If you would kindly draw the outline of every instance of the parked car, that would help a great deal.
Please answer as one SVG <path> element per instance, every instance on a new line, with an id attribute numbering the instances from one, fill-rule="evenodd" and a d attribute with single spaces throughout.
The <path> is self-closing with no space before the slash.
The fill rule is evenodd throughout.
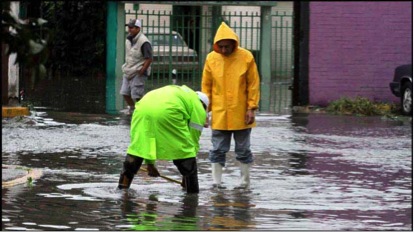
<path id="1" fill-rule="evenodd" d="M 155 29 L 148 32 L 144 32 L 147 37 L 151 42 L 153 50 L 152 72 L 162 72 L 169 73 L 172 69 L 176 69 L 179 72 L 186 71 L 190 71 L 197 70 L 199 66 L 198 60 L 198 56 L 195 50 L 188 47 L 188 46 L 179 33 L 175 31 L 170 31 L 166 29 L 159 29 Z"/>
<path id="2" fill-rule="evenodd" d="M 412 92 L 413 88 L 412 79 L 413 68 L 412 64 L 408 64 L 404 65 L 401 65 L 395 68 L 393 80 L 389 84 L 391 91 L 395 96 L 400 98 L 401 102 L 401 106 L 402 114 L 407 115 L 412 115 L 413 103 L 413 96 Z"/>

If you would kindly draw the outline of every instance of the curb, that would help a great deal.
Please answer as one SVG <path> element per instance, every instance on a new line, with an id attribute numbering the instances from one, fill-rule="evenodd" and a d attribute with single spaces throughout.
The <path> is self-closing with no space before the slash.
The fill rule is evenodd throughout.
<path id="1" fill-rule="evenodd" d="M 13 107 L 7 107 L 2 106 L 2 118 L 10 118 L 18 116 L 22 116 L 24 115 L 26 116 L 30 115 L 30 112 L 28 107 L 21 107 L 17 106 Z"/>
<path id="2" fill-rule="evenodd" d="M 15 185 L 27 183 L 31 183 L 34 179 L 39 179 L 42 175 L 42 171 L 38 169 L 32 169 L 20 166 L 12 165 L 2 165 L 2 169 L 4 170 L 8 170 L 12 171 L 16 169 L 23 170 L 27 172 L 26 174 L 22 176 L 20 175 L 16 175 L 16 178 L 12 180 L 8 181 L 2 181 L 2 188 L 15 186 Z"/>

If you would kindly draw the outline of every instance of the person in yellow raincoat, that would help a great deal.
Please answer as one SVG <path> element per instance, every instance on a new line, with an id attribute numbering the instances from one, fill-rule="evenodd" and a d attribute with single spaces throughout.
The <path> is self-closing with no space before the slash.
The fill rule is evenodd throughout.
<path id="1" fill-rule="evenodd" d="M 154 164 L 156 160 L 172 160 L 184 178 L 182 184 L 188 193 L 199 193 L 197 170 L 196 156 L 199 149 L 199 139 L 206 121 L 207 115 L 206 110 L 209 104 L 208 97 L 203 93 L 198 91 L 196 92 L 186 86 L 168 85 L 148 92 L 140 101 L 135 104 L 135 109 L 132 117 L 130 133 L 131 140 L 120 177 L 118 187 L 120 189 L 125 189 L 129 188 L 134 176 L 140 168 L 144 159 L 147 166 L 149 175 L 155 177 L 160 175 Z"/>
<path id="2" fill-rule="evenodd" d="M 202 92 L 206 93 L 210 101 L 210 105 L 208 109 L 211 114 L 212 142 L 213 147 L 209 154 L 209 158 L 212 165 L 213 186 L 221 187 L 222 172 L 226 161 L 226 154 L 230 148 L 232 134 L 235 142 L 235 148 L 236 158 L 240 163 L 241 179 L 239 188 L 249 188 L 250 182 L 250 165 L 253 161 L 253 156 L 250 147 L 251 128 L 256 127 L 255 118 L 255 112 L 258 108 L 260 97 L 260 81 L 256 63 L 251 52 L 239 46 L 239 40 L 237 34 L 224 22 L 222 22 L 215 35 L 213 47 L 213 51 L 207 55 L 202 76 Z"/>

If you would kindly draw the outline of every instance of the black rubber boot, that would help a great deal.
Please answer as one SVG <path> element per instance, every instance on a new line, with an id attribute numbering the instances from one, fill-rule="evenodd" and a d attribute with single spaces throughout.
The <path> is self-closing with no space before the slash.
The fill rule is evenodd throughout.
<path id="1" fill-rule="evenodd" d="M 182 177 L 182 180 L 181 185 L 183 189 L 186 189 L 186 182 L 185 177 Z"/>
<path id="2" fill-rule="evenodd" d="M 128 189 L 130 186 L 132 182 L 133 177 L 132 175 L 132 178 L 128 178 L 126 173 L 122 173 L 121 175 L 120 173 L 120 177 L 118 185 L 118 189 Z"/>
<path id="3" fill-rule="evenodd" d="M 144 160 L 140 157 L 134 156 L 127 154 L 127 155 L 123 164 L 123 170 L 120 175 L 120 177 L 118 185 L 118 189 L 128 189 L 130 186 L 135 175 L 141 166 L 143 161 Z"/>
<path id="4" fill-rule="evenodd" d="M 198 175 L 197 170 L 198 172 L 196 160 L 195 158 L 188 158 L 186 159 L 173 160 L 173 162 L 176 166 L 181 174 L 183 176 L 181 185 L 187 192 L 188 193 L 199 193 Z"/>
<path id="5" fill-rule="evenodd" d="M 199 189 L 198 176 L 197 172 L 194 172 L 194 173 L 184 178 L 185 180 L 185 186 L 187 193 L 199 193 Z"/>

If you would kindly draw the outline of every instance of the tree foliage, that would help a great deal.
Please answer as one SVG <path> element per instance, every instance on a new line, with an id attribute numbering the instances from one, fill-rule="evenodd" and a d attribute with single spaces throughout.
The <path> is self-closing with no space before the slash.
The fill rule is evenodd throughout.
<path id="1" fill-rule="evenodd" d="M 7 49 L 7 54 L 17 53 L 17 62 L 21 68 L 20 86 L 25 94 L 25 101 L 38 104 L 42 106 L 50 106 L 73 110 L 85 109 L 92 112 L 105 111 L 105 83 L 104 78 L 105 74 L 106 6 L 106 2 L 102 1 L 18 1 L 20 6 L 20 15 L 15 15 L 11 9 L 14 5 L 9 1 L 2 1 L 2 41 Z M 40 82 L 43 77 L 48 78 Z"/>
<path id="2" fill-rule="evenodd" d="M 41 3 L 42 15 L 48 21 L 48 25 L 51 29 L 50 46 L 51 50 L 50 59 L 47 65 L 55 72 L 68 73 L 69 75 L 78 77 L 89 76 L 91 72 L 105 72 L 105 50 L 106 28 L 106 5 L 101 1 L 46 1 Z"/>
<path id="3" fill-rule="evenodd" d="M 46 75 L 46 66 L 49 73 L 48 77 L 52 79 L 56 76 L 80 77 L 85 76 L 89 76 L 93 73 L 100 72 L 105 72 L 105 50 L 106 28 L 106 4 L 101 1 L 42 1 L 35 3 L 22 1 L 21 5 L 34 4 L 29 7 L 39 7 L 40 15 L 30 15 L 26 19 L 21 19 L 10 10 L 10 1 L 2 1 L 2 40 L 7 46 L 7 55 L 14 53 L 18 54 L 16 62 L 28 69 L 33 76 L 32 81 L 35 82 L 34 78 L 43 77 Z"/>
<path id="4" fill-rule="evenodd" d="M 49 52 L 47 45 L 49 34 L 49 29 L 44 25 L 48 22 L 42 18 L 28 18 L 23 20 L 19 18 L 20 17 L 11 11 L 11 1 L 2 1 L 2 42 L 7 45 L 6 54 L 16 53 L 16 62 L 30 70 L 34 78 L 40 77 L 41 78 L 45 76 L 46 72 L 45 64 L 47 61 Z"/>

